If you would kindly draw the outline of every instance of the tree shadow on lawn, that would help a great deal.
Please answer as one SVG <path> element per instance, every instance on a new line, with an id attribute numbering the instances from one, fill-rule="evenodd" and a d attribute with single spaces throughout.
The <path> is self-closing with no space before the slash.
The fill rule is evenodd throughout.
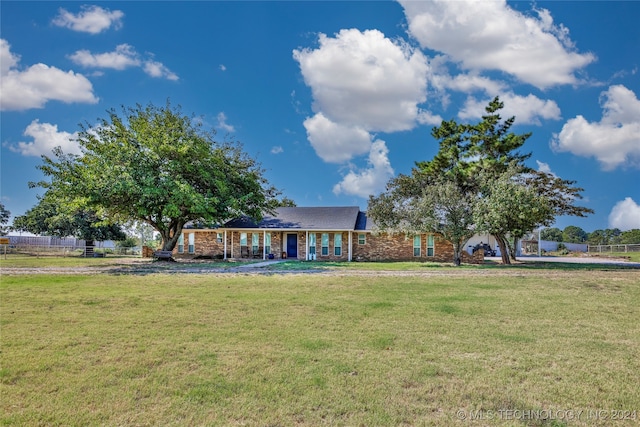
<path id="1" fill-rule="evenodd" d="M 245 274 L 275 274 L 298 273 L 329 273 L 333 271 L 344 273 L 361 271 L 410 272 L 421 272 L 438 270 L 444 272 L 484 270 L 526 270 L 587 271 L 607 271 L 640 270 L 640 267 L 617 264 L 582 263 L 531 261 L 517 261 L 510 265 L 505 265 L 493 260 L 486 260 L 482 265 L 467 264 L 457 267 L 452 264 L 428 262 L 350 262 L 296 261 L 286 261 L 264 266 L 251 266 L 256 262 L 194 262 L 180 260 L 174 263 L 154 262 L 146 264 L 135 264 L 106 267 L 104 272 L 108 274 L 121 275 L 180 274 L 222 274 L 226 273 Z"/>

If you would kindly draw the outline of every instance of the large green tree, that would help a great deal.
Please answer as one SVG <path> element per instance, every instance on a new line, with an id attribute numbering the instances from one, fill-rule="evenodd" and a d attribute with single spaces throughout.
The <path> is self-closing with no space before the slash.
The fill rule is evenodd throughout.
<path id="1" fill-rule="evenodd" d="M 369 205 L 374 207 L 379 198 L 404 199 L 409 207 L 411 198 L 420 198 L 425 189 L 432 186 L 436 189 L 445 181 L 456 186 L 458 190 L 466 199 L 479 201 L 473 205 L 487 210 L 489 204 L 500 203 L 500 212 L 503 217 L 499 219 L 500 226 L 489 227 L 489 223 L 498 224 L 498 218 L 492 219 L 486 215 L 476 216 L 478 224 L 468 224 L 470 230 L 491 229 L 503 255 L 507 254 L 514 258 L 516 253 L 508 250 L 508 240 L 523 236 L 523 228 L 527 225 L 531 227 L 527 232 L 541 225 L 550 224 L 556 215 L 569 215 L 584 216 L 592 210 L 574 205 L 582 189 L 574 186 L 574 182 L 561 179 L 551 174 L 535 171 L 524 163 L 532 154 L 519 151 L 531 134 L 515 134 L 511 130 L 516 118 L 502 119 L 498 111 L 504 106 L 497 96 L 487 106 L 481 121 L 474 124 L 459 124 L 453 120 L 445 121 L 438 127 L 433 128 L 431 135 L 440 143 L 440 150 L 432 160 L 417 162 L 410 176 L 400 176 L 400 181 L 392 181 L 386 192 L 379 196 L 370 198 Z M 543 207 L 539 197 L 536 203 L 537 209 L 526 209 L 518 205 L 518 197 L 505 198 L 503 194 L 493 194 L 504 189 L 491 184 L 506 179 L 510 186 L 517 185 L 523 187 L 529 195 L 537 194 L 546 200 Z M 510 256 L 503 256 L 503 262 L 510 263 Z M 397 182 L 405 183 L 399 192 Z"/>
<path id="2" fill-rule="evenodd" d="M 377 197 L 370 196 L 367 214 L 374 220 L 377 227 L 384 232 L 412 235 L 430 232 L 436 232 L 453 245 L 453 263 L 458 267 L 461 263 L 461 258 L 465 245 L 474 233 L 474 200 L 469 194 L 462 191 L 451 178 L 443 178 L 438 182 L 432 181 L 425 185 L 417 185 L 419 172 L 413 171 L 417 174 L 410 176 L 402 175 L 390 181 L 387 186 L 387 191 Z"/>
<path id="3" fill-rule="evenodd" d="M 633 229 L 622 232 L 620 236 L 620 243 L 623 244 L 640 244 L 640 229 Z"/>
<path id="4" fill-rule="evenodd" d="M 587 235 L 587 243 L 591 245 L 607 245 L 614 244 L 618 243 L 621 239 L 622 231 L 616 228 L 614 229 L 603 229 L 595 230 Z"/>
<path id="5" fill-rule="evenodd" d="M 164 107 L 149 106 L 122 107 L 121 114 L 113 110 L 108 111 L 108 117 L 100 120 L 96 126 L 82 125 L 77 138 L 82 155 L 68 155 L 57 149 L 53 158 L 43 157 L 44 164 L 39 168 L 52 180 L 36 184 L 47 189 L 62 205 L 74 208 L 80 207 L 95 210 L 97 214 L 112 222 L 140 221 L 149 224 L 162 236 L 162 250 L 173 250 L 185 224 L 191 221 L 214 225 L 240 215 L 260 219 L 265 212 L 271 212 L 276 203 L 277 191 L 269 185 L 259 164 L 242 150 L 238 143 L 216 141 L 212 132 L 204 129 L 202 120 L 185 115 L 168 102 Z"/>
<path id="6" fill-rule="evenodd" d="M 524 177 L 512 168 L 495 179 L 485 181 L 482 191 L 477 203 L 477 208 L 475 212 L 475 223 L 478 231 L 492 234 L 496 239 L 501 250 L 501 256 L 503 263 L 509 263 L 509 257 L 515 258 L 515 254 L 517 241 L 530 231 L 542 225 L 549 225 L 553 220 L 553 209 L 548 198 L 541 194 L 536 188 L 529 185 Z"/>
<path id="7" fill-rule="evenodd" d="M 577 226 L 570 225 L 564 228 L 562 235 L 563 239 L 562 241 L 568 243 L 585 243 L 588 237 L 588 233 L 581 228 Z"/>
<path id="8" fill-rule="evenodd" d="M 553 227 L 549 228 L 545 228 L 541 231 L 540 235 L 540 239 L 545 241 L 560 242 L 562 241 L 562 230 L 556 227 Z"/>

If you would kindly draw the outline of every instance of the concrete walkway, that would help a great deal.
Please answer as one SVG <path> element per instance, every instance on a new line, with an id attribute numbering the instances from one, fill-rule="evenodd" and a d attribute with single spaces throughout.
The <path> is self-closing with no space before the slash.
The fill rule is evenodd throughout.
<path id="1" fill-rule="evenodd" d="M 259 268 L 269 266 L 275 264 L 281 263 L 287 261 L 285 260 L 269 260 L 265 261 L 256 263 L 248 263 L 244 264 L 238 263 L 237 268 L 250 269 L 255 268 Z"/>

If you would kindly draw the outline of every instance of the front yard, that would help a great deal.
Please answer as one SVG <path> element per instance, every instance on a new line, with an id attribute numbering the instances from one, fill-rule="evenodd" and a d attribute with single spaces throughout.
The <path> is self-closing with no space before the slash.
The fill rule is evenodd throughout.
<path id="1" fill-rule="evenodd" d="M 2 345 L 0 423 L 8 425 L 302 425 L 437 425 L 612 425 L 602 411 L 618 410 L 628 418 L 614 425 L 636 425 L 640 408 L 640 323 L 640 270 L 608 269 L 437 268 L 421 266 L 415 274 L 364 272 L 316 274 L 147 274 L 3 275 L 0 287 Z M 572 418 L 557 418 L 571 410 L 591 411 Z M 532 416 L 543 419 L 522 419 L 524 413 Z"/>

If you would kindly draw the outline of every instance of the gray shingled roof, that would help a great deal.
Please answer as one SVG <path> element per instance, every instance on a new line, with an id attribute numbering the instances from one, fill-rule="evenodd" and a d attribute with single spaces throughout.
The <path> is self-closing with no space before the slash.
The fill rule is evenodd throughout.
<path id="1" fill-rule="evenodd" d="M 358 231 L 370 231 L 374 228 L 375 224 L 371 218 L 367 216 L 366 212 L 359 212 L 358 214 L 358 218 L 356 224 L 355 230 Z"/>
<path id="2" fill-rule="evenodd" d="M 281 207 L 276 210 L 276 215 L 272 216 L 266 216 L 263 220 L 258 223 L 247 217 L 235 219 L 228 222 L 223 226 L 224 228 L 239 229 L 287 229 L 316 230 L 355 230 L 358 220 L 360 212 L 359 207 L 350 206 L 352 207 Z"/>

